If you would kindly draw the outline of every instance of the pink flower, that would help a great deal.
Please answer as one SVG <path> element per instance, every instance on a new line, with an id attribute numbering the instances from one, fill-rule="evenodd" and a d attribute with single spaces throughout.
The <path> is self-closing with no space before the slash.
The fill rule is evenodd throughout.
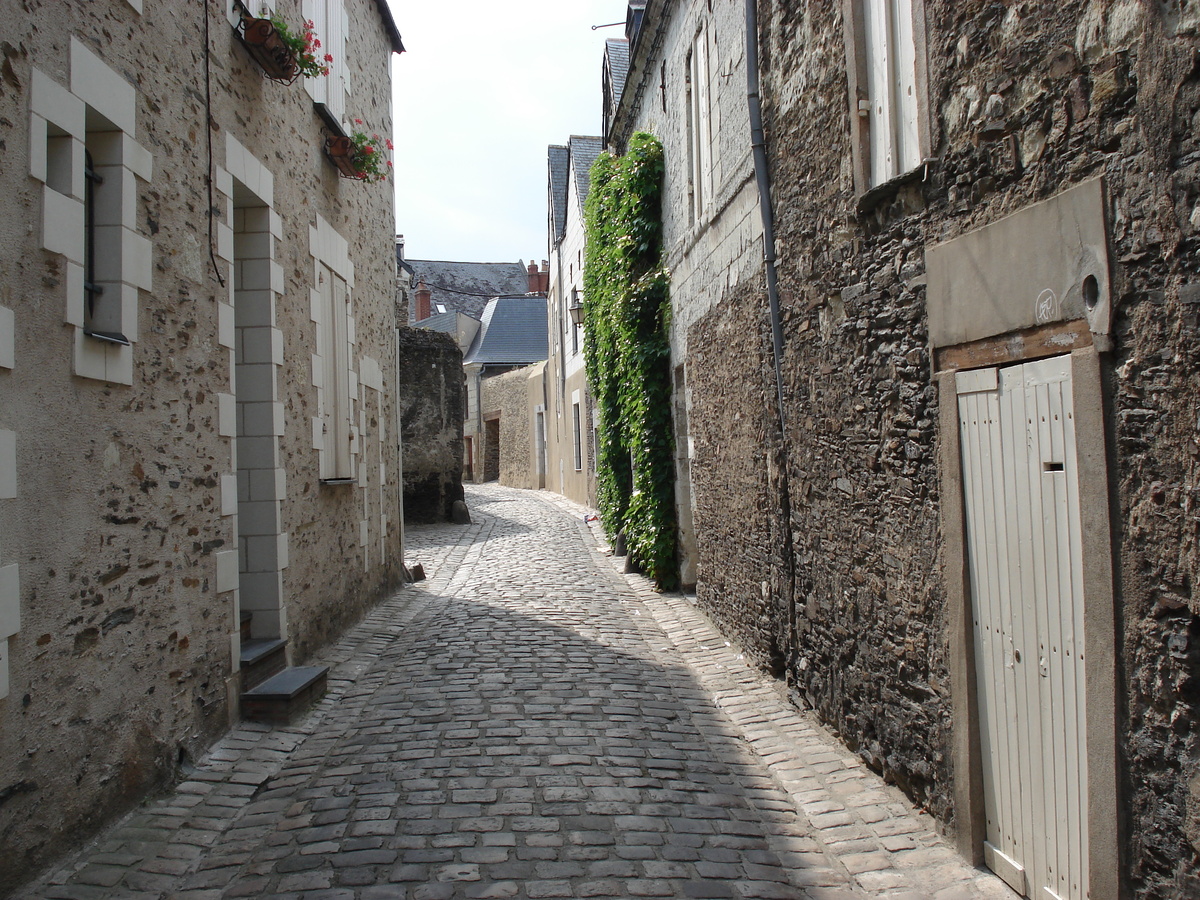
<path id="1" fill-rule="evenodd" d="M 375 151 L 373 147 L 369 145 L 364 145 L 361 152 L 368 154 L 373 154 Z"/>
<path id="2" fill-rule="evenodd" d="M 363 120 L 357 118 L 354 120 L 355 124 L 361 125 L 363 124 Z"/>
<path id="3" fill-rule="evenodd" d="M 389 139 L 385 139 L 387 140 L 385 142 L 388 150 L 393 150 L 394 148 L 393 142 Z"/>
<path id="4" fill-rule="evenodd" d="M 327 53 L 324 57 L 325 62 L 329 62 L 330 64 L 333 60 L 333 56 L 331 54 Z"/>
<path id="5" fill-rule="evenodd" d="M 393 164 L 391 160 L 387 160 L 387 167 L 389 168 L 393 168 Z"/>
<path id="6" fill-rule="evenodd" d="M 321 44 L 320 40 L 314 37 L 312 42 L 314 47 L 316 48 L 320 48 Z"/>

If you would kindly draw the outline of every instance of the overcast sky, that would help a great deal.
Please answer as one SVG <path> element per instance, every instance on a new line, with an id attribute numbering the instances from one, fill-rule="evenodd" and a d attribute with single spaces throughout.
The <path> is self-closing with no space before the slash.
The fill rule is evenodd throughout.
<path id="1" fill-rule="evenodd" d="M 601 74 L 604 39 L 623 37 L 623 25 L 591 31 L 591 26 L 624 21 L 626 4 L 623 0 L 457 0 L 437 4 L 424 0 L 388 0 L 407 52 L 393 59 L 397 233 L 405 234 L 407 258 L 489 262 L 540 259 L 547 257 L 546 151 L 549 144 L 565 144 L 571 134 L 598 135 L 601 127 Z"/>

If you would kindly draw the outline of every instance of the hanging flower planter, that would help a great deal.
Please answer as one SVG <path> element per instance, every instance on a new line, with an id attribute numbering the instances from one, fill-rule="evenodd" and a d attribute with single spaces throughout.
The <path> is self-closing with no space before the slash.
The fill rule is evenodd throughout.
<path id="1" fill-rule="evenodd" d="M 303 35 L 293 35 L 283 20 L 276 15 L 255 17 L 239 4 L 242 15 L 235 30 L 251 55 L 271 80 L 290 85 L 302 77 L 328 76 L 333 58 L 328 52 L 318 59 L 321 43 L 313 31 L 314 22 L 305 21 Z"/>
<path id="2" fill-rule="evenodd" d="M 331 136 L 326 139 L 325 150 L 327 156 L 343 177 L 352 178 L 359 178 L 358 171 L 355 165 L 354 147 L 349 137 L 339 136 Z"/>
<path id="3" fill-rule="evenodd" d="M 384 147 L 390 152 L 393 148 L 392 141 L 377 134 L 369 135 L 357 130 L 350 135 L 328 135 L 325 142 L 325 153 L 343 177 L 361 181 L 374 182 L 385 180 L 389 177 L 393 164 L 384 151 Z M 363 124 L 361 119 L 354 119 L 357 126 Z"/>
<path id="4" fill-rule="evenodd" d="M 251 55 L 270 79 L 285 84 L 292 84 L 299 78 L 300 72 L 295 56 L 282 39 L 270 19 L 244 16 L 239 23 L 238 32 Z"/>

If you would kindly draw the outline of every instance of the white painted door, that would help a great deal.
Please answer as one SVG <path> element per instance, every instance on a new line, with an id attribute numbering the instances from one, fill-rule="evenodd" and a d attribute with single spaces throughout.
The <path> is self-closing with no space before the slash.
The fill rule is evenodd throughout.
<path id="1" fill-rule="evenodd" d="M 1082 551 L 1070 359 L 1069 355 L 1007 367 L 958 373 L 957 384 L 987 827 L 986 863 L 1020 893 L 1037 900 L 1084 900 L 1088 894 Z"/>

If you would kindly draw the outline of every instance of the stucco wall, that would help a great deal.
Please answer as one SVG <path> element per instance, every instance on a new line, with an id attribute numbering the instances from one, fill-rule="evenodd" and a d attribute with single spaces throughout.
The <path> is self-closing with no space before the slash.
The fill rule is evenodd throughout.
<path id="1" fill-rule="evenodd" d="M 282 611 L 271 614 L 288 639 L 290 659 L 301 661 L 398 581 L 400 557 L 395 391 L 392 187 L 341 180 L 320 151 L 322 124 L 302 83 L 287 87 L 266 80 L 234 37 L 220 4 L 183 5 L 106 0 L 5 3 L 4 89 L 0 109 L 6 128 L 0 224 L 0 308 L 0 344 L 14 347 L 9 366 L 0 352 L 0 430 L 14 435 L 0 489 L 0 604 L 5 607 L 7 696 L 0 701 L 0 887 L 13 883 L 126 808 L 226 728 L 236 708 L 239 615 L 258 601 L 238 586 L 238 532 L 253 533 L 251 494 L 274 537 L 254 552 L 272 556 Z M 110 353 L 109 376 L 88 361 L 107 351 L 72 322 L 79 271 L 42 231 L 73 189 L 46 187 L 47 117 L 83 122 L 85 101 L 122 121 L 136 175 L 122 181 L 127 246 L 142 260 L 125 324 L 133 347 Z M 341 275 L 351 277 L 354 484 L 322 485 L 318 470 L 314 255 L 342 247 Z M 372 0 L 348 0 L 350 28 L 345 52 L 354 67 L 347 109 L 382 133 L 390 133 L 389 44 Z M 242 443 L 241 489 L 234 444 L 244 413 L 263 430 L 254 450 Z M 265 205 L 261 231 L 235 240 L 241 208 Z M 251 322 L 244 289 L 261 280 L 261 321 Z M 239 403 L 255 385 L 274 399 L 252 412 Z M 234 359 L 252 353 L 261 365 L 234 379 Z M 298 23 L 299 3 L 279 0 L 279 11 Z M 206 180 L 210 135 L 214 179 L 211 197 Z M 205 64 L 211 71 L 211 111 L 206 110 Z M 261 453 L 264 461 L 251 483 L 250 459 Z M 234 259 L 255 261 L 234 273 Z"/>
<path id="2" fill-rule="evenodd" d="M 595 504 L 594 447 L 590 446 L 592 404 L 584 364 L 584 328 L 578 328 L 577 346 L 572 337 L 576 327 L 571 322 L 568 309 L 572 301 L 572 289 L 583 290 L 582 262 L 586 243 L 582 209 L 577 185 L 576 160 L 572 155 L 568 177 L 565 233 L 561 244 L 551 246 L 549 312 L 550 355 L 546 369 L 547 388 L 544 399 L 536 397 L 533 405 L 546 404 L 547 473 L 546 487 L 581 504 Z M 575 402 L 580 403 L 582 419 L 583 467 L 575 470 L 575 442 L 573 408 Z"/>

